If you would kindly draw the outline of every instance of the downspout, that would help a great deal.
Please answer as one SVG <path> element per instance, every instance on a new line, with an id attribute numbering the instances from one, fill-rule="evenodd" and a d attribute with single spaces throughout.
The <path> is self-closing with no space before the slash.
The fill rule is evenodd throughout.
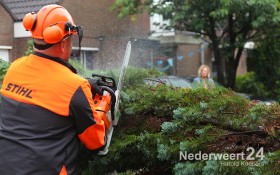
<path id="1" fill-rule="evenodd" d="M 204 65 L 205 61 L 205 56 L 204 47 L 204 43 L 203 41 L 200 45 L 200 61 L 201 65 Z"/>

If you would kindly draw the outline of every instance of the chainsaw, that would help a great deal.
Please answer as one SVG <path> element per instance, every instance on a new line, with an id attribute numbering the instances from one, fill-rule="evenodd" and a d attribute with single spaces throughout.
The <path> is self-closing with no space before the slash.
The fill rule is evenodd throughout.
<path id="1" fill-rule="evenodd" d="M 104 149 L 98 152 L 98 155 L 106 155 L 108 152 L 112 137 L 115 125 L 116 126 L 117 126 L 119 117 L 117 115 L 119 111 L 120 98 L 120 94 L 123 84 L 124 80 L 124 76 L 127 69 L 131 51 L 131 42 L 129 41 L 127 45 L 119 77 L 118 84 L 116 84 L 115 80 L 111 77 L 103 75 L 96 74 L 92 74 L 93 79 L 94 78 L 98 78 L 101 80 L 99 84 L 99 88 L 103 91 L 103 95 L 96 94 L 93 98 L 96 105 L 96 106 L 105 104 L 110 104 L 110 109 L 106 115 L 111 123 L 110 127 L 106 132 L 106 145 Z"/>

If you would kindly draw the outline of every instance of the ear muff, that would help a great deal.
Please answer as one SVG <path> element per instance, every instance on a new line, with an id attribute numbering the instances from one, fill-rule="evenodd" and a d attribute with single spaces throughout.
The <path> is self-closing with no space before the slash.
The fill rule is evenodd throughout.
<path id="1" fill-rule="evenodd" d="M 63 32 L 59 26 L 57 25 L 52 25 L 54 26 L 50 26 L 44 29 L 43 33 L 43 37 L 46 42 L 50 44 L 54 44 L 60 42 L 63 38 L 64 37 Z"/>
<path id="2" fill-rule="evenodd" d="M 27 31 L 31 31 L 34 30 L 34 29 L 36 25 L 36 14 L 33 12 L 26 14 L 24 18 L 23 19 L 23 24 L 25 28 Z"/>
<path id="3" fill-rule="evenodd" d="M 43 32 L 43 37 L 46 42 L 50 44 L 54 44 L 60 42 L 63 38 L 69 34 L 74 33 L 71 31 L 72 23 L 70 22 L 59 22 L 57 23 L 45 28 Z"/>

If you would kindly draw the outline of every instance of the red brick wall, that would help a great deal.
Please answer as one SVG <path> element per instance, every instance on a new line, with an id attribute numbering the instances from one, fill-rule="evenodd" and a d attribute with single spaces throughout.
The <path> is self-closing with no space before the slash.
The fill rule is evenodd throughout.
<path id="1" fill-rule="evenodd" d="M 28 48 L 28 40 L 32 39 L 30 38 L 15 38 L 13 44 L 12 54 L 10 58 L 12 62 L 13 61 L 17 59 L 17 58 L 22 57 L 27 50 Z"/>
<path id="2" fill-rule="evenodd" d="M 22 56 L 27 50 L 27 42 L 28 38 L 14 38 L 14 23 L 13 19 L 10 15 L 4 8 L 3 6 L 0 6 L 0 17 L 1 15 L 0 21 L 2 25 L 1 24 L 0 31 L 0 45 L 3 46 L 12 46 L 12 47 L 9 57 L 10 55 L 10 61 L 13 61 L 18 58 Z"/>
<path id="3" fill-rule="evenodd" d="M 0 30 L 0 45 L 5 46 L 12 46 L 13 32 L 13 20 L 12 18 L 6 10 L 1 6 L 0 7 L 0 17 L 1 15 L 0 21 L 1 25 Z"/>
<path id="4" fill-rule="evenodd" d="M 177 50 L 177 56 L 183 56 L 183 58 L 182 60 L 178 60 L 177 58 L 177 65 L 176 63 L 177 69 L 176 75 L 181 76 L 197 76 L 197 71 L 201 64 L 201 58 L 200 45 L 178 45 Z M 205 47 L 204 50 L 204 64 L 208 65 L 211 69 L 211 55 L 209 49 L 210 48 Z"/>
<path id="5" fill-rule="evenodd" d="M 75 21 L 75 23 L 84 26 L 84 32 L 85 38 L 89 37 L 94 37 L 98 36 L 103 35 L 110 37 L 114 37 L 141 36 L 147 37 L 149 30 L 149 18 L 148 14 L 139 15 L 136 22 L 131 22 L 130 18 L 128 17 L 124 19 L 119 19 L 115 16 L 117 16 L 117 12 L 109 10 L 113 4 L 115 0 L 101 0 L 103 1 L 95 0 L 74 1 L 68 0 L 64 0 L 61 5 L 65 7 L 71 14 Z"/>
<path id="6" fill-rule="evenodd" d="M 241 75 L 247 73 L 247 52 L 245 51 L 243 51 L 242 55 L 239 62 L 237 70 L 237 75 Z"/>
<path id="7" fill-rule="evenodd" d="M 134 23 L 129 17 L 122 19 L 118 19 L 116 11 L 111 11 L 110 8 L 113 4 L 115 0 L 108 0 L 76 1 L 64 0 L 61 5 L 65 7 L 71 14 L 74 20 L 77 25 L 82 25 L 84 30 L 84 36 L 82 44 L 83 47 L 92 47 L 100 49 L 95 58 L 94 63 L 95 67 L 104 67 L 103 64 L 110 67 L 114 67 L 119 64 L 120 64 L 124 54 L 125 48 L 127 41 L 133 38 L 147 38 L 150 31 L 150 26 L 149 15 L 146 13 L 136 16 L 137 19 Z M 97 38 L 101 36 L 105 37 L 101 47 L 100 43 Z"/>
<path id="8" fill-rule="evenodd" d="M 3 7 L 4 6 L 0 6 L 0 25 L 1 23 L 0 32 L 0 46 L 12 46 L 13 42 L 13 20 L 11 16 L 9 14 Z M 12 54 L 10 52 L 10 58 Z"/>
<path id="9" fill-rule="evenodd" d="M 149 16 L 147 13 L 143 14 L 137 16 L 136 22 L 132 22 L 129 17 L 122 19 L 117 19 L 117 13 L 110 10 L 110 8 L 115 1 L 113 0 L 89 0 L 77 1 L 69 0 L 65 0 L 60 4 L 63 6 L 69 11 L 72 16 L 74 20 L 76 25 L 82 25 L 84 30 L 84 35 L 82 43 L 82 47 L 88 47 L 99 48 L 100 50 L 96 55 L 95 64 L 104 64 L 104 61 L 106 64 L 113 65 L 118 64 L 122 58 L 124 54 L 126 44 L 129 39 L 134 38 L 147 38 L 150 30 L 149 25 Z M 11 26 L 8 30 L 10 35 L 4 35 L 9 38 L 10 45 L 13 44 L 13 48 L 12 59 L 22 56 L 27 50 L 27 38 L 14 39 L 14 43 L 12 42 L 13 34 L 13 23 L 12 19 L 5 23 L 11 23 Z M 100 43 L 98 39 L 99 36 L 104 36 L 103 45 L 102 49 L 100 46 Z M 2 15 L 2 10 L 0 11 L 1 19 L 5 19 L 1 17 L 9 14 Z M 11 18 L 9 15 L 5 20 Z"/>

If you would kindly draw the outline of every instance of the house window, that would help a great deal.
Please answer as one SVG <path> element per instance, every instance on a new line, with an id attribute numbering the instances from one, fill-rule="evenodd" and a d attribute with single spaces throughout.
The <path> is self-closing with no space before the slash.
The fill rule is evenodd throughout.
<path id="1" fill-rule="evenodd" d="M 11 48 L 12 50 L 12 47 L 8 46 L 0 46 L 0 59 L 5 61 L 9 62 L 9 54 Z"/>
<path id="2" fill-rule="evenodd" d="M 152 58 L 151 67 L 156 69 L 167 74 L 168 75 L 175 75 L 176 73 L 176 67 L 175 69 L 176 61 L 176 48 L 174 47 L 161 47 L 155 52 L 153 54 L 154 57 Z"/>
<path id="3" fill-rule="evenodd" d="M 78 48 L 74 47 L 73 46 L 71 57 L 72 57 L 81 62 L 81 64 L 85 67 L 83 68 L 91 70 L 93 67 L 93 61 L 98 50 L 98 48 L 88 48 L 82 47 L 80 52 L 80 56 L 78 57 L 76 57 L 78 50 Z"/>

